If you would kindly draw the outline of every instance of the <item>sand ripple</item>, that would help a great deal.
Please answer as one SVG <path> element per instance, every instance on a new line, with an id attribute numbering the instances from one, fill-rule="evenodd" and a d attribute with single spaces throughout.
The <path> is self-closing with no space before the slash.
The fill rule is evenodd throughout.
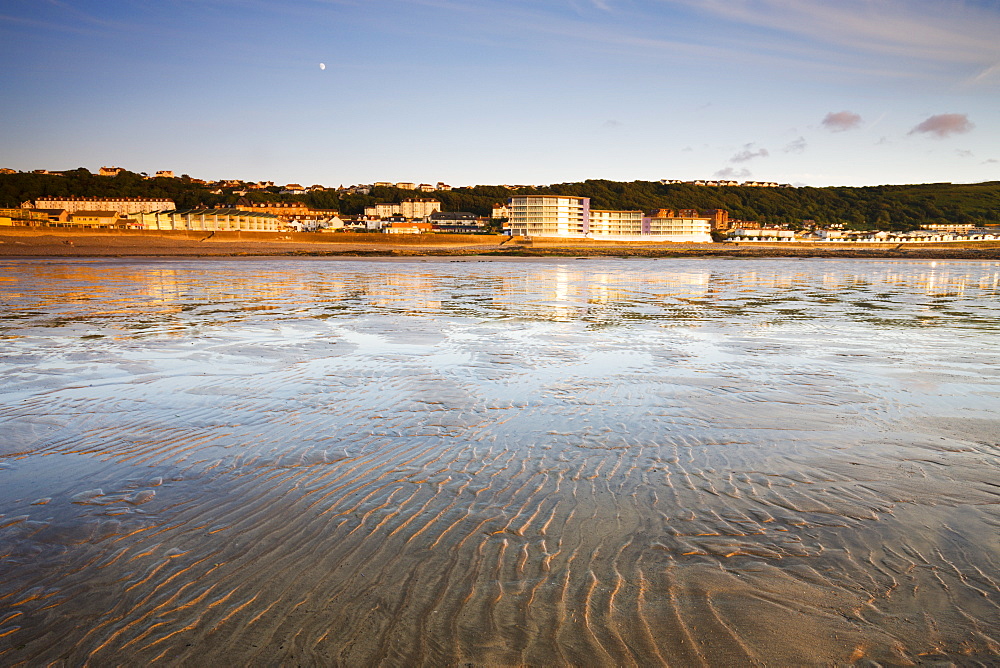
<path id="1" fill-rule="evenodd" d="M 944 662 L 990 665 L 1000 656 L 1000 494 L 996 408 L 1000 399 L 1000 268 L 998 264 L 604 260 L 534 263 L 259 262 L 7 262 L 0 331 L 0 665 L 68 665 L 775 665 Z"/>

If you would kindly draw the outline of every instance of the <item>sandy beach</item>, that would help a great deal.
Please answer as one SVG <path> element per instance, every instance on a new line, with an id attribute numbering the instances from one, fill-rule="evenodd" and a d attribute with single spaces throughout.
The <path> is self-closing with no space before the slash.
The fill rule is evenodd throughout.
<path id="1" fill-rule="evenodd" d="M 329 257 L 0 258 L 0 421 L 0 665 L 685 666 L 988 666 L 1000 655 L 996 621 L 1000 567 L 996 405 L 1000 390 L 1000 263 L 928 260 L 547 258 Z"/>
<path id="2" fill-rule="evenodd" d="M 509 256 L 682 257 L 686 256 L 749 257 L 799 257 L 961 259 L 985 260 L 1000 259 L 999 241 L 904 244 L 791 243 L 787 242 L 769 244 L 758 242 L 701 244 L 689 243 L 638 244 L 554 239 L 529 241 L 497 235 L 417 235 L 218 232 L 173 232 L 80 230 L 60 228 L 43 229 L 9 228 L 0 231 L 0 257 L 141 257 L 146 256 L 215 257 L 262 256 Z"/>

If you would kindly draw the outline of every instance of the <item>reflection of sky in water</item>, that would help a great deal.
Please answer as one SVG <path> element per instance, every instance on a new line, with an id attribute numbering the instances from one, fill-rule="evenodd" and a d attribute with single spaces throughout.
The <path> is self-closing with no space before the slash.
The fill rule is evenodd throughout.
<path id="1" fill-rule="evenodd" d="M 3 604 L 29 591 L 96 591 L 91 599 L 60 598 L 53 608 L 87 621 L 66 632 L 65 652 L 46 640 L 57 625 L 45 604 L 25 604 L 10 646 L 0 623 L 0 664 L 10 660 L 114 663 L 113 649 L 145 662 L 192 645 L 222 661 L 268 662 L 250 649 L 301 639 L 363 650 L 343 665 L 378 663 L 365 627 L 373 595 L 393 610 L 416 606 L 393 625 L 398 663 L 560 664 L 571 655 L 490 653 L 519 643 L 496 629 L 545 628 L 543 646 L 596 648 L 568 608 L 599 614 L 592 600 L 616 591 L 599 628 L 650 628 L 655 638 L 684 637 L 677 620 L 739 619 L 743 610 L 792 609 L 808 594 L 819 601 L 845 600 L 836 610 L 798 608 L 831 643 L 825 663 L 848 662 L 841 637 L 890 664 L 899 643 L 910 659 L 928 650 L 929 627 L 902 622 L 913 609 L 930 610 L 947 655 L 984 646 L 977 636 L 996 607 L 977 590 L 999 580 L 987 538 L 995 525 L 995 417 L 1000 395 L 1000 263 L 763 260 L 371 261 L 258 259 L 246 261 L 8 261 L 0 264 L 0 501 L 0 544 L 14 556 L 0 560 L 0 620 L 10 618 Z M 781 654 L 784 664 L 804 663 L 795 643 L 757 631 L 739 639 L 760 654 L 711 654 L 715 664 Z M 605 664 L 690 663 L 682 648 L 614 655 Z M 271 618 L 299 624 L 270 644 L 246 630 Z M 242 637 L 238 648 L 186 635 L 236 622 L 225 637 Z M 699 584 L 726 577 L 713 594 L 671 589 L 686 577 Z M 513 600 L 520 605 L 499 623 L 474 611 Z M 427 639 L 463 650 L 439 655 L 406 653 Z M 419 624 L 452 603 L 460 607 L 437 631 Z M 299 618 L 300 591 L 324 614 Z M 155 592 L 182 582 L 172 609 Z M 455 640 L 455 619 L 467 620 L 471 644 Z M 212 588 L 233 593 L 231 602 L 197 598 Z M 642 616 L 671 600 L 679 614 Z M 740 592 L 738 605 L 713 608 L 728 592 Z M 409 586 L 425 570 L 431 586 Z M 414 604 L 418 591 L 441 597 Z M 89 563 L 114 564 L 94 575 Z"/>

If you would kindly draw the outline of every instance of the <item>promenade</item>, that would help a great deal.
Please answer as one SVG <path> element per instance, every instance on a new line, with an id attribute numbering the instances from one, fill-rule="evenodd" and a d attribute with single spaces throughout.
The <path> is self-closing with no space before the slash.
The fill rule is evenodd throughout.
<path id="1" fill-rule="evenodd" d="M 921 243 L 808 242 L 644 243 L 611 242 L 571 239 L 526 240 L 498 235 L 458 235 L 444 234 L 398 235 L 354 233 L 305 233 L 156 231 L 53 228 L 7 228 L 0 231 L 0 257 L 155 257 L 186 256 L 209 257 L 260 256 L 461 256 L 466 255 L 552 257 L 568 256 L 647 257 L 821 257 L 866 258 L 964 259 L 987 260 L 1000 259 L 1000 241 Z"/>

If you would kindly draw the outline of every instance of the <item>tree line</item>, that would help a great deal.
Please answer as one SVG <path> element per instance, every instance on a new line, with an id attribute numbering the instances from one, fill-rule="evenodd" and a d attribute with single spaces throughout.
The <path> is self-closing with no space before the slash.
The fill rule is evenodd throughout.
<path id="1" fill-rule="evenodd" d="M 373 188 L 369 194 L 352 194 L 331 189 L 299 195 L 280 195 L 278 186 L 265 191 L 249 191 L 244 197 L 252 201 L 302 202 L 313 208 L 338 210 L 344 215 L 362 214 L 366 206 L 412 198 L 432 198 L 441 201 L 443 211 L 466 211 L 489 217 L 495 203 L 505 203 L 511 195 L 554 194 L 590 197 L 592 208 L 636 210 L 666 209 L 727 209 L 731 219 L 797 226 L 808 220 L 820 225 L 843 223 L 847 228 L 907 231 L 925 224 L 955 223 L 1000 224 L 1000 181 L 971 184 L 945 183 L 856 187 L 834 187 L 764 188 L 736 186 L 714 187 L 644 181 L 618 182 L 603 179 L 512 190 L 502 186 L 473 186 L 429 193 L 386 187 Z M 11 207 L 45 196 L 139 197 L 172 199 L 179 209 L 234 205 L 241 196 L 226 188 L 220 195 L 214 186 L 196 183 L 186 175 L 179 178 L 148 178 L 144 175 L 125 171 L 114 177 L 98 176 L 83 168 L 56 174 L 17 173 L 0 175 L 0 206 Z"/>

